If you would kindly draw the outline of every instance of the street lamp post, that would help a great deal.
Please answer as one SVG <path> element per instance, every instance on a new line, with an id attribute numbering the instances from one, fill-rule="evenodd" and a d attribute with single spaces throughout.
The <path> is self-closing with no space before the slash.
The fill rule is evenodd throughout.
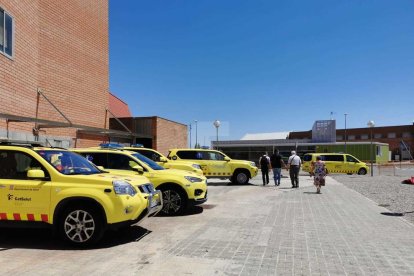
<path id="1" fill-rule="evenodd" d="M 191 138 L 192 134 L 192 131 L 191 133 L 192 127 L 191 122 L 189 125 L 189 135 L 190 133 L 189 138 L 190 144 L 190 148 L 192 148 L 192 141 L 191 143 L 192 136 Z"/>
<path id="2" fill-rule="evenodd" d="M 367 125 L 370 129 L 371 142 L 370 146 L 370 150 L 371 166 L 371 178 L 373 175 L 373 134 L 372 130 L 375 126 L 375 125 L 374 121 L 370 120 L 367 124 Z"/>
<path id="3" fill-rule="evenodd" d="M 195 122 L 195 129 L 196 133 L 195 142 L 195 148 L 197 148 L 198 144 L 198 135 L 197 130 L 198 132 L 197 127 L 197 120 L 193 121 Z"/>
<path id="4" fill-rule="evenodd" d="M 213 123 L 213 124 L 216 128 L 216 148 L 218 151 L 218 130 L 220 126 L 220 124 L 221 124 L 219 120 L 215 120 Z"/>
<path id="5" fill-rule="evenodd" d="M 344 114 L 345 118 L 345 126 L 344 141 L 345 141 L 344 144 L 344 152 L 347 153 L 347 123 L 346 125 L 347 121 L 347 116 L 348 114 L 346 113 Z"/>

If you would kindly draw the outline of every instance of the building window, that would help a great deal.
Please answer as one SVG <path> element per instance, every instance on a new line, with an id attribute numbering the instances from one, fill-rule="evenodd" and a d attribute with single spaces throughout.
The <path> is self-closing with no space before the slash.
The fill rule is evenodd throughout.
<path id="1" fill-rule="evenodd" d="M 402 134 L 402 138 L 411 138 L 412 136 L 410 132 L 403 132 Z"/>
<path id="2" fill-rule="evenodd" d="M 375 135 L 374 133 L 374 138 L 377 139 L 378 139 L 382 138 L 382 134 L 380 133 L 376 133 Z"/>
<path id="3" fill-rule="evenodd" d="M 369 135 L 367 134 L 361 134 L 361 140 L 365 140 L 369 139 Z"/>
<path id="4" fill-rule="evenodd" d="M 14 29 L 13 22 L 13 18 L 7 13 L 2 9 L 0 7 L 0 52 L 10 57 L 14 56 L 13 55 L 13 27 Z"/>
<path id="5" fill-rule="evenodd" d="M 393 133 L 388 133 L 387 137 L 390 138 L 396 138 L 396 133 L 392 132 Z"/>
<path id="6" fill-rule="evenodd" d="M 348 140 L 355 140 L 356 136 L 355 138 L 355 135 L 348 135 Z"/>
<path id="7" fill-rule="evenodd" d="M 337 141 L 342 140 L 343 140 L 343 136 L 341 135 L 337 135 L 336 138 Z"/>

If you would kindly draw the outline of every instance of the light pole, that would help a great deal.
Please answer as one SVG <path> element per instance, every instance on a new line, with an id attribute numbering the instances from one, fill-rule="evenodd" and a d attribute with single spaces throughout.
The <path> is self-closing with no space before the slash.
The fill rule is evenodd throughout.
<path id="1" fill-rule="evenodd" d="M 198 140 L 197 125 L 197 120 L 193 121 L 195 122 L 195 129 L 196 133 L 195 142 L 195 148 L 197 148 L 198 144 Z"/>
<path id="2" fill-rule="evenodd" d="M 213 123 L 213 124 L 216 128 L 216 148 L 218 151 L 218 130 L 220 126 L 220 124 L 221 124 L 219 120 L 215 120 Z"/>
<path id="3" fill-rule="evenodd" d="M 367 124 L 367 125 L 370 129 L 371 142 L 370 146 L 370 150 L 371 166 L 371 178 L 373 175 L 373 135 L 372 130 L 375 126 L 375 125 L 374 121 L 370 120 Z"/>
<path id="4" fill-rule="evenodd" d="M 190 148 L 192 148 L 192 144 L 191 140 L 192 136 L 191 138 L 192 134 L 192 131 L 191 133 L 192 127 L 191 122 L 189 125 L 189 133 L 190 135 L 189 136 L 190 140 L 189 138 L 190 144 Z"/>
<path id="5" fill-rule="evenodd" d="M 345 118 L 345 126 L 344 141 L 345 141 L 344 144 L 344 152 L 347 153 L 347 123 L 346 125 L 347 121 L 347 116 L 348 114 L 346 113 L 344 114 Z"/>

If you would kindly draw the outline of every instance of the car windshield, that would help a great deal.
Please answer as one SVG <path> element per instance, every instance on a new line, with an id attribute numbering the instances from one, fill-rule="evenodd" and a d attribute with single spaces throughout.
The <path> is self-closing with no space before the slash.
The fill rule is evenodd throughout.
<path id="1" fill-rule="evenodd" d="M 37 153 L 49 163 L 57 170 L 61 173 L 67 175 L 78 175 L 76 174 L 87 175 L 101 173 L 101 171 L 92 164 L 85 158 L 75 153 L 67 151 L 53 150 L 37 150 Z"/>
<path id="2" fill-rule="evenodd" d="M 155 170 L 164 170 L 164 168 L 159 165 L 155 162 L 139 153 L 133 153 L 132 156 L 133 156 L 147 165 L 152 169 Z"/>

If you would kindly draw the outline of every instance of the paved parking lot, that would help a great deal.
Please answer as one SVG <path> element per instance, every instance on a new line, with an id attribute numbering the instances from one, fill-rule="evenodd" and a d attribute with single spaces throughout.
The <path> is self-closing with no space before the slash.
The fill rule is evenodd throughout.
<path id="1" fill-rule="evenodd" d="M 301 176 L 300 189 L 290 189 L 289 178 L 283 178 L 281 186 L 261 186 L 261 180 L 258 176 L 247 186 L 230 185 L 225 181 L 209 181 L 209 201 L 201 207 L 196 207 L 183 216 L 150 218 L 137 227 L 133 227 L 123 232 L 109 233 L 99 247 L 87 250 L 79 250 L 70 248 L 49 237 L 49 232 L 42 230 L 1 230 L 0 241 L 0 258 L 1 274 L 77 275 L 81 274 L 152 275 L 339 275 L 414 275 L 414 225 L 399 217 L 385 216 L 380 213 L 388 211 L 356 192 L 329 178 L 321 194 L 316 194 L 309 177 Z"/>

